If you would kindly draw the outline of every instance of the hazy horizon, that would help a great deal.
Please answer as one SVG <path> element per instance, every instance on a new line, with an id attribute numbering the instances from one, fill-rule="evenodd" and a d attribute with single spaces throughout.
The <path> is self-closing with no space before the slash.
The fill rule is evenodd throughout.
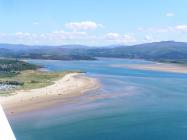
<path id="1" fill-rule="evenodd" d="M 1 44 L 12 45 L 18 45 L 29 46 L 33 47 L 31 46 L 50 46 L 48 47 L 53 46 L 58 46 L 56 47 L 61 46 L 79 46 L 94 47 L 103 47 L 118 46 L 131 46 L 144 44 L 155 43 L 169 42 L 182 43 L 187 43 L 187 40 L 186 42 L 171 40 L 160 40 L 162 41 L 148 42 L 143 43 L 131 44 L 115 44 L 101 45 L 97 44 L 99 45 L 94 45 L 78 44 L 57 44 L 59 45 L 55 44 L 57 45 L 53 44 L 55 45 L 50 44 L 52 45 L 48 44 L 28 44 L 16 43 L 18 44 L 14 43 L 8 43 L 0 42 L 0 46 Z"/>

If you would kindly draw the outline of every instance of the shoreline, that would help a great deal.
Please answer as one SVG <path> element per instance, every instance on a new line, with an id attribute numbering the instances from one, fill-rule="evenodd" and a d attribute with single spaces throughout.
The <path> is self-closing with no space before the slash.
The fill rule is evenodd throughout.
<path id="1" fill-rule="evenodd" d="M 112 65 L 112 67 L 127 68 L 131 69 L 144 70 L 156 71 L 165 72 L 178 73 L 183 74 L 187 74 L 187 66 L 178 65 L 174 64 L 168 64 L 160 63 L 156 63 L 154 64 L 120 64 Z"/>
<path id="2" fill-rule="evenodd" d="M 60 102 L 65 102 L 72 97 L 79 96 L 85 93 L 85 92 L 97 89 L 100 86 L 98 81 L 96 79 L 88 77 L 83 74 L 77 73 L 72 73 L 66 75 L 60 79 L 56 81 L 54 81 L 54 84 L 42 88 L 27 90 L 20 90 L 13 93 L 14 95 L 4 97 L 0 97 L 0 103 L 3 107 L 8 116 L 9 115 L 13 114 L 12 115 L 16 113 L 27 112 L 44 108 L 57 103 Z"/>

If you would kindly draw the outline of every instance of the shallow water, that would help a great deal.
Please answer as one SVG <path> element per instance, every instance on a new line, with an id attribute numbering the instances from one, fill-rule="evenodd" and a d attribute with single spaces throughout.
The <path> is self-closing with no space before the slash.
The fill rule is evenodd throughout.
<path id="1" fill-rule="evenodd" d="M 111 59 L 103 58 L 96 61 L 67 61 L 45 60 L 29 60 L 30 62 L 42 65 L 51 71 L 78 70 L 86 71 L 88 76 L 94 77 L 98 79 L 102 85 L 101 89 L 90 92 L 81 97 L 77 97 L 66 104 L 59 104 L 46 109 L 41 110 L 24 114 L 20 114 L 13 117 L 8 117 L 18 140 L 39 140 L 43 139 L 48 140 L 124 140 L 187 140 L 187 134 L 187 74 L 183 74 L 137 70 L 132 70 L 124 68 L 117 68 L 110 66 L 114 64 L 151 63 L 147 61 L 139 60 L 117 59 Z"/>

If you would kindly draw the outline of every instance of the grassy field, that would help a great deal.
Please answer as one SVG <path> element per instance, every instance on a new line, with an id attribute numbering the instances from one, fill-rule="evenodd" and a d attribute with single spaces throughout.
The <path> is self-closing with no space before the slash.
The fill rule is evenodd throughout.
<path id="1" fill-rule="evenodd" d="M 69 73 L 73 73 L 71 71 L 67 72 L 50 72 L 34 70 L 25 70 L 27 71 L 23 71 L 18 74 L 13 76 L 3 77 L 0 78 L 0 81 L 18 81 L 24 84 L 20 84 L 16 89 L 11 89 L 7 91 L 0 91 L 0 95 L 3 96 L 9 95 L 16 90 L 23 90 L 39 88 L 47 86 L 53 84 L 54 81 L 61 78 L 67 74 Z"/>
<path id="2" fill-rule="evenodd" d="M 34 89 L 44 87 L 53 84 L 54 81 L 61 78 L 67 74 L 69 73 L 76 72 L 80 72 L 78 71 L 57 72 L 53 72 L 41 71 L 37 69 L 42 67 L 32 64 L 23 61 L 12 59 L 0 59 L 0 96 L 5 96 L 10 95 L 16 90 L 23 90 Z"/>

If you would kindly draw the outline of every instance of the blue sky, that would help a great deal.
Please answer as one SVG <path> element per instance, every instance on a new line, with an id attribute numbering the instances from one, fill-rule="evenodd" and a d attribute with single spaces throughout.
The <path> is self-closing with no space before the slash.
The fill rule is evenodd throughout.
<path id="1" fill-rule="evenodd" d="M 52 45 L 69 44 L 101 45 L 120 44 L 135 44 L 149 42 L 166 40 L 187 41 L 187 0 L 0 0 L 0 42 L 3 43 L 40 44 Z"/>

